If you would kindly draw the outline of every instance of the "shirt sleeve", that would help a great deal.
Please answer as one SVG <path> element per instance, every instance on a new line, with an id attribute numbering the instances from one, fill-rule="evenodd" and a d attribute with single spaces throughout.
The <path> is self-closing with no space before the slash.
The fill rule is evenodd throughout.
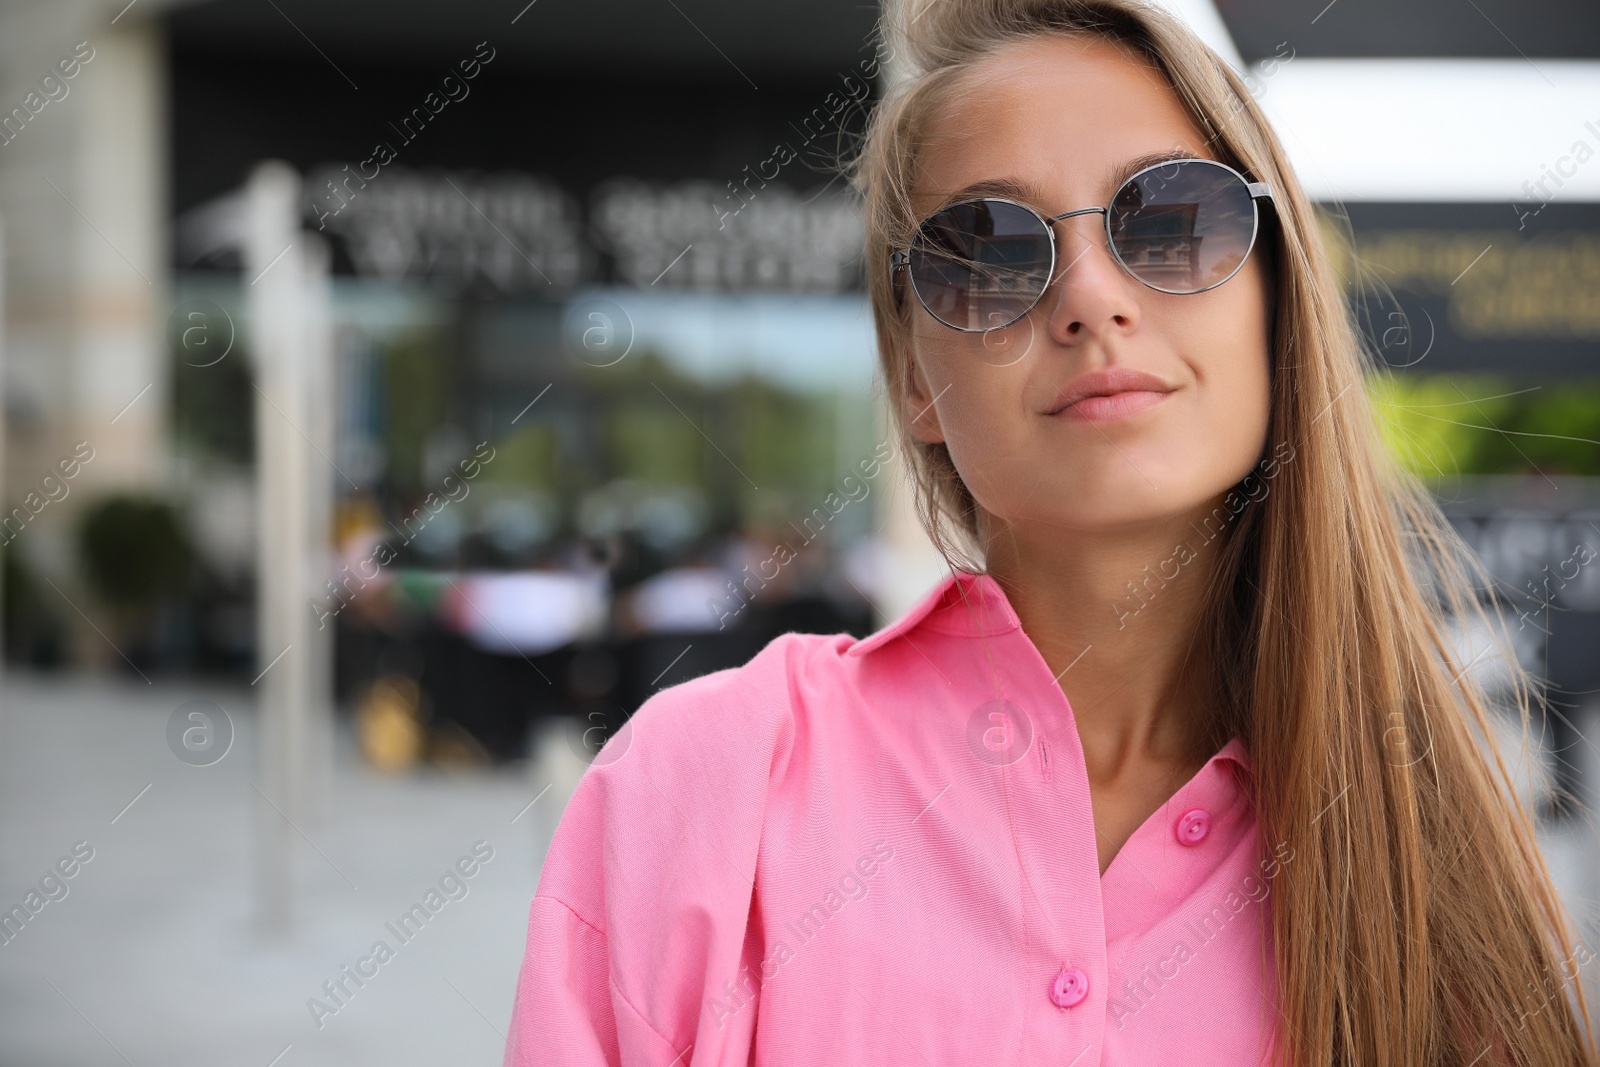
<path id="1" fill-rule="evenodd" d="M 737 993 L 743 966 L 759 962 L 760 940 L 748 928 L 767 798 L 789 759 L 793 736 L 791 673 L 802 662 L 805 635 L 784 634 L 742 667 L 711 673 L 653 694 L 606 744 L 579 781 L 554 834 L 530 909 L 527 943 L 517 985 L 503 1067 L 693 1067 L 723 1061 L 724 1050 L 751 1039 L 756 1011 L 727 1012 L 726 998 Z"/>

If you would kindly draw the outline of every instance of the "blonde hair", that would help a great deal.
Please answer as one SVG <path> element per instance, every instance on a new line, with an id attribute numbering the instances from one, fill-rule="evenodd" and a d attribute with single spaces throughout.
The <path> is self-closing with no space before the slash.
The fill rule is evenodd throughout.
<path id="1" fill-rule="evenodd" d="M 1271 934 L 1283 1061 L 1296 1066 L 1595 1063 L 1596 1051 L 1581 987 L 1568 991 L 1575 945 L 1504 761 L 1486 754 L 1473 732 L 1492 737 L 1485 698 L 1450 644 L 1450 620 L 1491 624 L 1473 589 L 1483 574 L 1427 492 L 1386 457 L 1362 382 L 1372 362 L 1351 319 L 1313 208 L 1267 121 L 1242 79 L 1173 16 L 1136 0 L 886 0 L 885 43 L 908 74 L 876 107 L 847 171 L 864 201 L 866 268 L 885 388 L 911 474 L 919 517 L 952 568 L 976 572 L 982 549 L 978 508 L 943 444 L 919 441 L 906 422 L 912 302 L 890 274 L 888 256 L 910 243 L 918 222 L 911 209 L 919 146 L 975 64 L 1005 45 L 1059 34 L 1112 41 L 1161 70 L 1218 158 L 1274 190 L 1276 220 L 1258 243 L 1273 278 L 1273 376 L 1268 437 L 1294 449 L 1265 496 L 1242 512 L 1217 560 L 1207 593 L 1218 712 L 1208 731 L 1218 743 L 1238 735 L 1252 754 L 1261 844 L 1288 842 L 1296 858 L 1276 878 Z M 1530 685 L 1507 654 L 1526 730 Z"/>

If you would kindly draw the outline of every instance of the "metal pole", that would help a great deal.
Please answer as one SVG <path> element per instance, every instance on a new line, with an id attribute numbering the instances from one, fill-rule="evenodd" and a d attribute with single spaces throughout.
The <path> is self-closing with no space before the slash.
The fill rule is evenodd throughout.
<path id="1" fill-rule="evenodd" d="M 3 387 L 6 365 L 6 246 L 3 219 L 0 219 L 0 501 L 5 500 L 5 477 L 9 454 L 6 444 L 5 408 Z M 3 609 L 5 587 L 2 567 L 0 567 L 0 694 L 4 693 L 4 647 L 5 635 Z M 0 695 L 0 752 L 4 752 L 5 724 L 5 705 L 3 695 Z M 0 556 L 0 565 L 5 560 Z"/>
<path id="2" fill-rule="evenodd" d="M 325 580 L 337 579 L 333 547 L 335 479 L 341 477 L 334 467 L 335 437 L 336 378 L 330 280 L 331 251 L 324 239 L 308 231 L 299 237 L 304 244 L 305 340 L 305 388 L 308 417 L 305 433 L 313 447 L 305 448 L 305 487 L 307 510 L 308 585 L 297 606 L 296 629 L 309 655 L 305 698 L 308 722 L 307 775 L 303 797 L 308 830 L 324 825 L 331 803 L 333 760 L 333 623 L 318 624 L 309 604 L 323 601 Z"/>
<path id="3" fill-rule="evenodd" d="M 301 636 L 309 583 L 307 424 L 305 247 L 299 229 L 300 176 L 286 164 L 270 160 L 256 166 L 247 184 L 245 274 L 256 382 L 255 427 L 257 494 L 257 673 L 260 774 L 256 784 L 259 834 L 258 919 L 267 931 L 286 934 L 293 918 L 293 844 L 303 817 L 310 652 Z"/>

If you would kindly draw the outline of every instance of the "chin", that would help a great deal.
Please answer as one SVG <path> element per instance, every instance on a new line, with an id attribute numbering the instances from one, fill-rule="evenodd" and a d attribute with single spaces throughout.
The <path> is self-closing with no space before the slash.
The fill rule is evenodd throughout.
<path id="1" fill-rule="evenodd" d="M 1053 505 L 1041 507 L 1044 502 L 1042 492 L 1010 509 L 988 509 L 1014 523 L 1088 534 L 1113 533 L 1165 525 L 1184 520 L 1207 501 L 1191 498 L 1191 492 L 1178 499 L 1172 494 L 1159 493 L 1145 486 L 1142 492 L 1131 492 L 1124 486 L 1114 491 L 1097 490 L 1066 490 L 1054 496 Z"/>

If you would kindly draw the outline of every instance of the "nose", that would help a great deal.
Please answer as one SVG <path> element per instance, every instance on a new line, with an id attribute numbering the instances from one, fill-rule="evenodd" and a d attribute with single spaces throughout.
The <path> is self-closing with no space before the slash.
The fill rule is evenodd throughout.
<path id="1" fill-rule="evenodd" d="M 1047 329 L 1052 338 L 1065 345 L 1080 344 L 1089 339 L 1102 340 L 1111 335 L 1133 331 L 1142 317 L 1139 301 L 1141 285 L 1122 268 L 1110 249 L 1103 214 L 1093 213 L 1061 220 L 1056 223 L 1057 259 L 1055 273 L 1039 304 L 1047 313 Z"/>

